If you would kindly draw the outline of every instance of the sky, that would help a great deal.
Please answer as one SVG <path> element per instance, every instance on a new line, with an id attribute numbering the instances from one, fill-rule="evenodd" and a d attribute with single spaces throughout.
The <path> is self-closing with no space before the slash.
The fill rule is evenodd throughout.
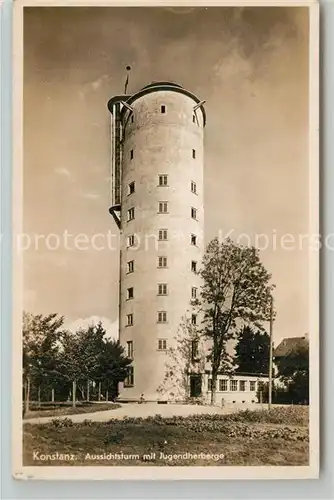
<path id="1" fill-rule="evenodd" d="M 132 67 L 128 90 L 132 94 L 152 81 L 167 80 L 181 84 L 206 102 L 207 123 L 204 142 L 205 159 L 204 166 L 205 239 L 207 243 L 217 235 L 229 235 L 241 243 L 255 242 L 256 235 L 265 234 L 270 243 L 261 252 L 261 258 L 275 285 L 275 305 L 277 316 L 274 327 L 275 345 L 282 337 L 301 336 L 308 332 L 308 253 L 306 244 L 301 248 L 291 242 L 308 231 L 308 13 L 306 8 L 259 7 L 255 8 L 149 8 L 25 7 L 24 32 L 24 306 L 27 311 L 45 314 L 56 312 L 64 316 L 67 324 L 77 325 L 90 319 L 103 318 L 110 331 L 117 332 L 118 310 L 118 230 L 108 212 L 110 201 L 110 119 L 106 104 L 110 97 L 123 92 L 126 64 Z M 260 237 L 261 246 L 265 243 L 265 237 Z M 284 248 L 281 238 L 286 237 Z"/>

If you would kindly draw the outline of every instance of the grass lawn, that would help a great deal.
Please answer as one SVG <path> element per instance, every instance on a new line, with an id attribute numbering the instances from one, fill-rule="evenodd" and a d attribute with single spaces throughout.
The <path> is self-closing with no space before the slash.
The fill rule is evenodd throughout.
<path id="1" fill-rule="evenodd" d="M 303 422 L 277 423 L 277 419 L 270 422 L 233 420 L 233 416 L 202 416 L 164 419 L 154 417 L 146 419 L 103 422 L 66 423 L 28 424 L 24 425 L 24 465 L 64 466 L 110 466 L 114 465 L 131 466 L 137 465 L 144 466 L 167 466 L 212 465 L 220 466 L 237 465 L 292 465 L 299 466 L 308 464 L 308 426 Z M 209 458 L 199 454 L 210 454 Z M 178 457 L 173 457 L 174 454 L 182 454 Z"/>
<path id="2" fill-rule="evenodd" d="M 37 417 L 57 417 L 65 415 L 71 415 L 85 413 L 90 413 L 102 411 L 115 409 L 120 407 L 120 405 L 113 403 L 83 403 L 79 402 L 75 408 L 69 404 L 62 404 L 51 407 L 51 405 L 46 406 L 36 407 L 32 406 L 29 412 L 25 414 L 23 418 L 26 419 Z"/>

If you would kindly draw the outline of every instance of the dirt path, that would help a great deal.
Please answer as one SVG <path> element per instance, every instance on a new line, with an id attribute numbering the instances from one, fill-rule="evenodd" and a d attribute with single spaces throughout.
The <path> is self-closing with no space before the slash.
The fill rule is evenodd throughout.
<path id="1" fill-rule="evenodd" d="M 173 404 L 162 405 L 155 403 L 147 403 L 141 404 L 131 403 L 127 403 L 116 409 L 90 413 L 48 417 L 37 417 L 24 420 L 24 423 L 40 424 L 49 422 L 55 418 L 60 419 L 69 418 L 74 422 L 81 422 L 86 419 L 98 422 L 107 421 L 113 418 L 118 419 L 122 419 L 127 416 L 136 417 L 144 417 L 153 416 L 159 413 L 162 417 L 181 416 L 187 416 L 195 414 L 215 414 L 219 413 L 224 414 L 247 408 L 254 409 L 259 408 L 259 405 L 252 405 L 252 407 L 245 405 L 230 404 L 223 408 L 219 407 Z"/>

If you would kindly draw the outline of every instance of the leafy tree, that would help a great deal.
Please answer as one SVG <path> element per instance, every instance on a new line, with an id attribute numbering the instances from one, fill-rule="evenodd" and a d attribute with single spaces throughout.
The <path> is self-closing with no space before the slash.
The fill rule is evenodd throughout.
<path id="1" fill-rule="evenodd" d="M 53 381 L 55 377 L 59 376 L 59 371 L 57 362 L 59 346 L 59 338 L 62 325 L 63 327 L 64 318 L 55 313 L 46 316 L 40 315 L 35 315 L 24 312 L 23 317 L 23 327 L 22 331 L 23 341 L 23 379 L 25 390 L 25 398 L 24 411 L 28 413 L 30 406 L 30 401 L 31 383 L 34 382 L 39 387 L 44 383 L 49 383 Z"/>
<path id="2" fill-rule="evenodd" d="M 203 330 L 203 335 L 211 341 L 212 346 L 209 354 L 212 370 L 212 386 L 211 403 L 214 405 L 218 372 L 222 370 L 227 372 L 231 370 L 233 361 L 227 349 L 228 343 L 235 335 L 241 323 L 254 326 L 263 331 L 262 322 L 268 320 L 270 313 L 271 295 L 272 287 L 269 283 L 271 276 L 267 271 L 260 260 L 259 251 L 252 247 L 246 247 L 238 245 L 230 239 L 219 242 L 218 238 L 214 238 L 209 244 L 204 255 L 202 268 L 199 273 L 202 278 L 201 296 L 199 300 L 204 313 Z"/>
<path id="3" fill-rule="evenodd" d="M 125 355 L 125 351 L 118 341 L 111 339 L 103 339 L 102 349 L 100 353 L 98 367 L 95 373 L 95 380 L 103 384 L 105 390 L 114 398 L 118 396 L 118 383 L 124 381 L 128 373 L 128 369 L 132 362 L 132 360 Z"/>
<path id="4" fill-rule="evenodd" d="M 278 370 L 279 377 L 286 387 L 292 402 L 299 403 L 308 403 L 309 399 L 309 350 L 308 345 L 300 345 L 286 355 L 275 359 Z"/>
<path id="5" fill-rule="evenodd" d="M 244 326 L 239 333 L 238 340 L 235 350 L 236 355 L 234 360 L 237 364 L 236 372 L 243 373 L 267 374 L 269 370 L 270 342 L 270 337 L 266 332 L 258 331 L 258 330 L 254 332 L 249 326 Z"/>

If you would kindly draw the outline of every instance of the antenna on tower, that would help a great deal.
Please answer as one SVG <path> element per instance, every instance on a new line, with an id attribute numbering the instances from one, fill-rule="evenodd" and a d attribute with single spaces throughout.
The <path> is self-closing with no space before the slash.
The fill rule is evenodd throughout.
<path id="1" fill-rule="evenodd" d="M 131 69 L 131 66 L 127 65 L 129 66 L 126 66 L 127 75 L 126 77 L 124 90 L 124 94 L 127 94 L 127 90 L 129 82 L 129 73 Z"/>

